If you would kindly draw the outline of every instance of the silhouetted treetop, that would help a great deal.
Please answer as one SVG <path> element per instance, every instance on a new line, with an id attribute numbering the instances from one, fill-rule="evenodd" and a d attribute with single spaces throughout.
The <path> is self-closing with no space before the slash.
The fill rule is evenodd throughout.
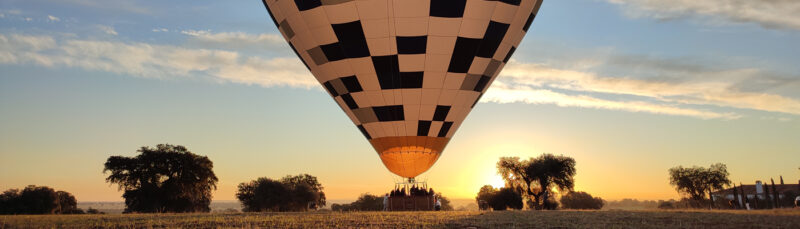
<path id="1" fill-rule="evenodd" d="M 239 184 L 236 196 L 241 202 L 243 206 L 243 211 L 247 212 L 270 211 L 305 211 L 310 208 L 314 209 L 322 207 L 326 205 L 326 201 L 322 186 L 316 177 L 306 174 L 302 174 L 295 176 L 286 176 L 280 180 L 276 180 L 264 177 L 248 182 Z"/>
<path id="2" fill-rule="evenodd" d="M 570 192 L 561 196 L 560 201 L 561 205 L 566 209 L 595 209 L 599 210 L 603 207 L 605 203 L 603 199 L 598 197 L 594 197 L 586 192 Z"/>
<path id="3" fill-rule="evenodd" d="M 126 203 L 126 212 L 189 212 L 202 211 L 206 212 L 210 210 L 211 191 L 216 188 L 217 178 L 213 171 L 213 163 L 205 156 L 200 156 L 192 153 L 183 146 L 166 144 L 160 144 L 153 148 L 144 146 L 137 150 L 140 154 L 134 157 L 116 156 L 109 157 L 105 164 L 104 173 L 109 171 L 110 175 L 106 178 L 107 182 L 118 184 L 120 190 L 125 190 L 123 195 Z"/>
<path id="4" fill-rule="evenodd" d="M 77 201 L 73 195 L 64 191 L 58 191 L 46 186 L 41 186 L 29 185 L 22 190 L 14 189 L 7 190 L 0 194 L 0 214 L 80 214 L 84 212 L 77 207 Z"/>
<path id="5" fill-rule="evenodd" d="M 676 189 L 680 193 L 686 194 L 692 199 L 696 201 L 700 201 L 705 199 L 705 195 L 712 191 L 721 189 L 732 183 L 728 178 L 729 174 L 726 165 L 720 163 L 716 163 L 707 168 L 696 166 L 689 168 L 685 168 L 680 166 L 669 169 L 670 178 L 670 182 Z"/>
<path id="6" fill-rule="evenodd" d="M 501 157 L 497 164 L 498 171 L 510 187 L 518 190 L 527 197 L 535 209 L 541 209 L 545 208 L 552 209 L 556 206 L 548 203 L 553 188 L 557 189 L 562 192 L 571 191 L 574 186 L 574 176 L 576 173 L 575 166 L 576 162 L 573 158 L 561 155 L 557 156 L 550 154 L 543 154 L 538 157 L 520 161 L 519 157 Z"/>

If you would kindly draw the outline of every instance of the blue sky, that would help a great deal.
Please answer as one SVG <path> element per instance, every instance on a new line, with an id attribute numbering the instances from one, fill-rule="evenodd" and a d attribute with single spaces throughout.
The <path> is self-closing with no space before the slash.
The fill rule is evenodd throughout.
<path id="1" fill-rule="evenodd" d="M 320 87 L 286 45 L 259 1 L 172 1 L 7 0 L 0 3 L 0 127 L 0 190 L 29 184 L 50 185 L 75 193 L 80 200 L 118 200 L 121 193 L 103 182 L 102 164 L 109 155 L 132 155 L 137 147 L 167 142 L 186 145 L 191 151 L 210 156 L 222 181 L 214 199 L 232 199 L 236 184 L 261 176 L 275 177 L 303 172 L 319 175 L 334 199 L 352 199 L 364 192 L 383 192 L 396 178 L 384 169 L 371 147 Z M 610 199 L 629 197 L 652 199 L 678 197 L 666 182 L 666 169 L 678 165 L 707 165 L 717 162 L 727 163 L 735 181 L 747 182 L 782 175 L 789 180 L 800 178 L 800 64 L 800 3 L 785 1 L 758 1 L 712 0 L 699 2 L 686 0 L 554 0 L 546 1 L 521 47 L 469 117 L 436 165 L 424 177 L 454 197 L 471 198 L 481 185 L 495 181 L 494 162 L 498 156 L 534 156 L 546 152 L 574 156 L 578 161 L 577 187 Z"/>

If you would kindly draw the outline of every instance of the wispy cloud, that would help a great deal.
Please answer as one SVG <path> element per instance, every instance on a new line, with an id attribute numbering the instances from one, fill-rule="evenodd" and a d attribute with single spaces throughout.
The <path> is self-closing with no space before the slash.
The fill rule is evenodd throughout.
<path id="1" fill-rule="evenodd" d="M 50 15 L 47 16 L 47 17 L 49 21 L 53 22 L 57 22 L 61 21 L 61 19 L 57 17 Z"/>
<path id="2" fill-rule="evenodd" d="M 550 68 L 539 64 L 521 63 L 512 63 L 503 70 L 503 79 L 514 85 L 537 87 L 547 86 L 547 87 L 573 91 L 636 96 L 650 98 L 660 101 L 678 104 L 705 105 L 749 109 L 800 115 L 800 100 L 774 94 L 753 92 L 741 92 L 733 86 L 743 79 L 756 78 L 764 74 L 756 69 L 736 69 L 712 71 L 702 73 L 696 72 L 687 79 L 679 81 L 662 81 L 650 80 L 628 77 L 603 77 L 590 72 L 583 72 Z"/>
<path id="3" fill-rule="evenodd" d="M 633 17 L 648 17 L 665 20 L 688 17 L 694 17 L 698 16 L 738 23 L 754 23 L 766 28 L 775 29 L 787 29 L 800 30 L 800 1 L 790 0 L 606 0 L 606 1 L 624 6 L 627 14 Z"/>
<path id="4" fill-rule="evenodd" d="M 742 83 L 769 76 L 775 79 L 783 79 L 755 68 L 736 68 L 722 69 L 695 64 L 689 61 L 618 55 L 596 56 L 589 54 L 593 59 L 576 62 L 591 63 L 575 67 L 568 64 L 532 63 L 511 60 L 481 102 L 548 104 L 562 106 L 694 117 L 704 119 L 736 119 L 744 116 L 736 109 L 744 109 L 800 115 L 800 99 L 769 92 L 769 88 L 785 86 L 800 88 L 799 77 L 768 81 L 755 89 L 743 87 Z M 194 48 L 190 45 L 162 45 L 137 42 L 108 41 L 77 39 L 70 37 L 36 36 L 21 34 L 0 35 L 0 64 L 30 64 L 48 67 L 71 67 L 143 77 L 163 78 L 180 77 L 208 78 L 216 81 L 259 85 L 264 87 L 285 86 L 303 88 L 319 88 L 318 83 L 298 59 L 290 54 L 274 57 L 266 57 L 244 51 L 242 43 L 262 46 L 266 43 L 283 45 L 267 46 L 279 53 L 288 49 L 278 34 L 219 33 L 187 30 L 181 32 L 188 36 L 187 42 L 209 42 L 208 48 Z M 596 66 L 617 67 L 623 71 L 599 71 Z M 612 74 L 608 72 L 622 72 L 622 74 Z"/>
<path id="5" fill-rule="evenodd" d="M 111 11 L 121 11 L 134 13 L 141 14 L 150 14 L 151 10 L 145 7 L 136 4 L 136 1 L 122 0 L 106 0 L 102 1 L 88 0 L 49 0 L 57 3 L 61 3 L 74 4 L 89 7 Z"/>
<path id="6" fill-rule="evenodd" d="M 314 87 L 318 84 L 303 65 L 295 57 L 275 58 L 245 57 L 236 52 L 222 50 L 200 49 L 189 49 L 178 46 L 91 40 L 71 39 L 59 40 L 50 36 L 36 36 L 14 34 L 10 35 L 0 35 L 0 64 L 31 64 L 48 67 L 72 67 L 95 71 L 100 71 L 144 77 L 162 78 L 173 77 L 190 77 L 205 76 L 217 81 L 259 85 L 264 87 L 287 86 L 306 88 Z"/>
<path id="7" fill-rule="evenodd" d="M 101 25 L 96 26 L 103 32 L 106 34 L 114 36 L 118 35 L 117 31 L 112 27 L 111 26 Z"/>
<path id="8" fill-rule="evenodd" d="M 221 32 L 215 33 L 210 31 L 198 30 L 184 30 L 180 33 L 186 35 L 190 38 L 189 42 L 205 47 L 210 47 L 223 49 L 244 50 L 252 50 L 258 47 L 279 47 L 285 50 L 288 46 L 286 42 L 282 36 L 278 34 L 271 34 L 267 33 L 257 34 L 252 34 L 240 32 Z"/>
<path id="9" fill-rule="evenodd" d="M 640 101 L 617 101 L 599 98 L 586 95 L 572 95 L 551 90 L 517 84 L 510 84 L 500 81 L 496 81 L 483 97 L 481 102 L 508 103 L 549 104 L 565 107 L 572 107 L 602 109 L 670 115 L 695 117 L 705 119 L 739 119 L 741 116 L 734 113 L 724 113 L 695 109 L 684 108 L 674 105 L 663 105 L 650 102 Z"/>

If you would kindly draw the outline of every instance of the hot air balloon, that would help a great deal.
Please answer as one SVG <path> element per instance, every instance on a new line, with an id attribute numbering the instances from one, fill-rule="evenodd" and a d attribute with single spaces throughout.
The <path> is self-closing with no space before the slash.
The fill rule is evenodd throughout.
<path id="1" fill-rule="evenodd" d="M 263 0 L 271 18 L 296 54 L 371 144 L 388 170 L 399 176 L 412 179 L 430 168 L 437 160 L 456 131 L 515 51 L 534 19 L 543 0 Z"/>

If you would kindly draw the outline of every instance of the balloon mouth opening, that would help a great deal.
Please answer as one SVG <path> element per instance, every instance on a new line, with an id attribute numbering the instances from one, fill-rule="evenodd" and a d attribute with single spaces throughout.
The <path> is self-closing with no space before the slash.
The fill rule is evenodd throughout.
<path id="1" fill-rule="evenodd" d="M 438 159 L 449 140 L 448 138 L 420 136 L 404 136 L 402 137 L 388 137 L 372 139 L 370 141 L 377 152 L 386 168 L 396 175 L 406 178 L 413 178 L 426 171 L 431 168 Z"/>

